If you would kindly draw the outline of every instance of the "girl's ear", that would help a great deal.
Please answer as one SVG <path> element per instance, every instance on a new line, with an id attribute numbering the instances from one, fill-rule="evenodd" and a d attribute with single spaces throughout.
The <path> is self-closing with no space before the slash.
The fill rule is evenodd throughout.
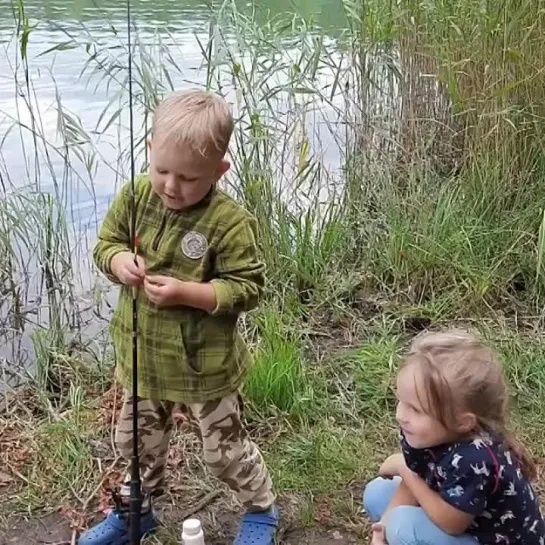
<path id="1" fill-rule="evenodd" d="M 472 413 L 466 412 L 458 416 L 457 421 L 457 431 L 462 434 L 468 434 L 476 428 L 477 424 L 477 419 L 476 415 Z"/>

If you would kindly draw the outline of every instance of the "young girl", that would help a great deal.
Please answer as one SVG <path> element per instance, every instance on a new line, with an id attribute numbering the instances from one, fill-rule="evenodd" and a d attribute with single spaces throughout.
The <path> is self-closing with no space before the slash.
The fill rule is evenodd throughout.
<path id="1" fill-rule="evenodd" d="M 383 464 L 379 472 L 380 477 L 370 483 L 364 492 L 364 508 L 373 523 L 372 545 L 519 545 L 545 545 L 545 523 L 540 510 L 538 497 L 529 481 L 535 477 L 535 467 L 527 454 L 507 431 L 508 392 L 502 371 L 494 353 L 473 337 L 464 333 L 428 333 L 416 339 L 399 373 L 397 382 L 398 404 L 396 417 L 401 428 L 401 452 L 389 457 Z"/>

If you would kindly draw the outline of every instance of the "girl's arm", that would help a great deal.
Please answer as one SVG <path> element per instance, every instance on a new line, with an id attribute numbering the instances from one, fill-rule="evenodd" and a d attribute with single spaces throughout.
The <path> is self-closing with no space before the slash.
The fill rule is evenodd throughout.
<path id="1" fill-rule="evenodd" d="M 438 493 L 429 488 L 425 481 L 403 464 L 400 468 L 399 474 L 409 492 L 423 509 L 431 520 L 441 529 L 445 532 L 451 535 L 459 535 L 465 533 L 473 520 L 474 516 L 464 512 L 452 506 L 440 497 Z"/>

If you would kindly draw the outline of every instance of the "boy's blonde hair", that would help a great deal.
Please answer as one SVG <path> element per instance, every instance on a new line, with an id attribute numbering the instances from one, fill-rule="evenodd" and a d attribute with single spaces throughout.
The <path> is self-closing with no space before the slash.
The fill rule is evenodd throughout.
<path id="1" fill-rule="evenodd" d="M 198 89 L 191 89 L 178 92 L 162 101 L 155 110 L 152 127 L 152 137 L 155 145 L 170 144 L 191 146 L 193 150 L 208 158 L 212 155 L 218 155 L 222 157 L 226 154 L 234 127 L 233 117 L 230 108 L 225 99 L 214 93 Z"/>
<path id="2" fill-rule="evenodd" d="M 508 430 L 509 394 L 503 370 L 495 352 L 471 334 L 457 330 L 446 332 L 431 332 L 420 335 L 413 341 L 402 367 L 417 366 L 424 384 L 424 392 L 417 393 L 426 397 L 422 407 L 427 407 L 431 415 L 440 421 L 445 428 L 452 429 L 457 414 L 467 411 L 473 413 L 477 420 L 476 432 L 482 431 L 503 442 L 518 458 L 525 473 L 531 478 L 536 476 L 536 468 L 529 454 Z"/>

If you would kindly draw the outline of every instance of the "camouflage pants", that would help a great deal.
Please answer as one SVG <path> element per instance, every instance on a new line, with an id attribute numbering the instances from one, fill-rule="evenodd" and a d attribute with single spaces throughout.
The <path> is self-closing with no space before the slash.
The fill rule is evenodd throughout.
<path id="1" fill-rule="evenodd" d="M 160 494 L 163 486 L 170 438 L 174 427 L 172 415 L 174 411 L 180 410 L 187 416 L 202 440 L 205 462 L 212 474 L 226 483 L 235 494 L 238 500 L 250 511 L 259 511 L 267 509 L 276 501 L 272 490 L 272 482 L 261 453 L 256 445 L 251 441 L 242 421 L 242 410 L 240 397 L 236 393 L 220 400 L 187 405 L 142 399 L 138 401 L 139 433 L 139 449 L 142 489 L 145 500 L 143 508 L 149 505 L 149 496 Z M 119 418 L 116 433 L 116 444 L 122 456 L 129 461 L 132 455 L 132 397 L 126 390 L 124 402 Z M 126 475 L 125 484 L 121 487 L 120 496 L 128 497 L 130 493 L 130 473 Z"/>

